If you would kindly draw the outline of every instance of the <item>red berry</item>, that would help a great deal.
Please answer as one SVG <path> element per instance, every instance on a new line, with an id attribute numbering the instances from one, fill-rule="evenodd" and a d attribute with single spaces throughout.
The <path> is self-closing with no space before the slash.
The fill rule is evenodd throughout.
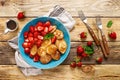
<path id="1" fill-rule="evenodd" d="M 77 49 L 77 55 L 79 56 L 84 52 L 84 48 L 82 46 L 78 46 Z"/>
<path id="2" fill-rule="evenodd" d="M 93 45 L 92 41 L 88 41 L 87 44 L 87 46 L 92 46 Z"/>
<path id="3" fill-rule="evenodd" d="M 101 64 L 103 59 L 101 58 L 103 57 L 98 57 L 97 59 L 96 57 L 96 62 L 99 64 Z"/>
<path id="4" fill-rule="evenodd" d="M 28 42 L 25 42 L 22 44 L 23 48 L 28 48 L 29 46 L 28 47 Z"/>
<path id="5" fill-rule="evenodd" d="M 108 34 L 108 35 L 110 38 L 115 40 L 117 37 L 116 32 L 111 32 L 109 33 Z"/>
<path id="6" fill-rule="evenodd" d="M 76 62 L 71 62 L 70 67 L 75 68 L 76 66 Z"/>
<path id="7" fill-rule="evenodd" d="M 46 21 L 48 22 L 45 22 L 44 27 L 49 27 L 51 25 L 50 21 Z"/>
<path id="8" fill-rule="evenodd" d="M 52 38 L 51 39 L 52 44 L 54 44 L 56 41 L 57 37 L 55 36 Z"/>
<path id="9" fill-rule="evenodd" d="M 37 43 L 36 43 L 38 48 L 41 46 L 42 42 L 41 40 L 38 40 Z"/>
<path id="10" fill-rule="evenodd" d="M 81 67 L 82 66 L 82 62 L 78 62 L 76 65 L 78 66 L 76 67 Z"/>
<path id="11" fill-rule="evenodd" d="M 85 39 L 87 37 L 87 33 L 85 32 L 81 32 L 80 34 L 80 38 L 83 39 Z"/>
<path id="12" fill-rule="evenodd" d="M 37 26 L 37 31 L 42 32 L 40 31 L 44 30 L 44 27 L 42 26 Z"/>
<path id="13" fill-rule="evenodd" d="M 43 36 L 42 35 L 38 35 L 37 37 L 38 39 L 43 40 Z"/>
<path id="14" fill-rule="evenodd" d="M 48 27 L 45 27 L 44 30 L 44 32 L 48 33 L 49 32 Z"/>
<path id="15" fill-rule="evenodd" d="M 88 56 L 84 51 L 81 56 L 84 58 Z"/>
<path id="16" fill-rule="evenodd" d="M 28 36 L 28 32 L 24 32 L 24 38 L 27 38 Z"/>
<path id="17" fill-rule="evenodd" d="M 26 54 L 29 54 L 30 53 L 30 49 L 29 48 L 25 48 L 24 50 Z"/>
<path id="18" fill-rule="evenodd" d="M 36 54 L 33 59 L 34 62 L 38 62 L 40 58 L 41 57 L 37 54 Z"/>
<path id="19" fill-rule="evenodd" d="M 24 13 L 25 12 L 19 12 L 17 16 L 17 20 L 18 18 L 19 20 L 25 18 Z"/>
<path id="20" fill-rule="evenodd" d="M 33 35 L 30 31 L 28 34 L 28 37 L 33 37 Z"/>
<path id="21" fill-rule="evenodd" d="M 37 37 L 39 33 L 36 31 L 33 33 L 34 38 L 38 38 Z"/>
<path id="22" fill-rule="evenodd" d="M 31 33 L 35 33 L 33 32 L 35 31 L 33 26 L 30 26 L 29 30 Z"/>

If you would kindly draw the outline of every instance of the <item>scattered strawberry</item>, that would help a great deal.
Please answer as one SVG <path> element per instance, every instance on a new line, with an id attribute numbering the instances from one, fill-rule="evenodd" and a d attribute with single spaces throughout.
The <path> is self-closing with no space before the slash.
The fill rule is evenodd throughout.
<path id="1" fill-rule="evenodd" d="M 84 52 L 84 48 L 82 46 L 78 46 L 77 49 L 77 54 L 78 56 L 82 54 Z"/>
<path id="2" fill-rule="evenodd" d="M 71 62 L 70 67 L 75 68 L 76 66 L 76 62 Z"/>
<path id="3" fill-rule="evenodd" d="M 80 38 L 83 39 L 85 39 L 87 37 L 87 33 L 85 32 L 81 32 L 80 34 Z"/>
<path id="4" fill-rule="evenodd" d="M 82 66 L 82 62 L 77 62 L 76 65 L 77 67 L 81 67 Z"/>
<path id="5" fill-rule="evenodd" d="M 96 57 L 96 62 L 99 64 L 101 64 L 103 59 L 101 58 L 103 57 L 98 57 L 97 59 Z"/>
<path id="6" fill-rule="evenodd" d="M 87 55 L 84 51 L 81 55 L 83 58 L 88 57 L 88 53 Z"/>
<path id="7" fill-rule="evenodd" d="M 92 46 L 93 45 L 92 41 L 88 41 L 87 44 L 87 46 Z"/>
<path id="8" fill-rule="evenodd" d="M 117 37 L 116 32 L 111 32 L 109 33 L 108 34 L 108 35 L 110 38 L 115 40 Z"/>
<path id="9" fill-rule="evenodd" d="M 17 19 L 20 20 L 25 18 L 24 12 L 19 12 L 17 15 Z"/>

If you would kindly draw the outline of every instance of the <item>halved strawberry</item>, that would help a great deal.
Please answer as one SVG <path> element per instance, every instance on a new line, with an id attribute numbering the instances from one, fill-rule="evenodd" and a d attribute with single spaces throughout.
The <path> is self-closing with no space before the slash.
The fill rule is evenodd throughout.
<path id="1" fill-rule="evenodd" d="M 44 27 L 40 26 L 37 26 L 37 31 L 42 32 L 40 31 L 44 30 Z"/>
<path id="2" fill-rule="evenodd" d="M 41 57 L 37 54 L 36 54 L 33 59 L 34 62 L 38 62 L 40 58 Z"/>
<path id="3" fill-rule="evenodd" d="M 31 42 L 35 41 L 34 40 L 34 38 L 32 37 L 28 37 L 28 40 Z"/>
<path id="4" fill-rule="evenodd" d="M 28 32 L 26 32 L 28 31 L 24 32 L 24 38 L 27 38 L 28 36 Z"/>
<path id="5" fill-rule="evenodd" d="M 27 38 L 26 37 L 25 42 L 29 42 L 29 39 Z"/>
<path id="6" fill-rule="evenodd" d="M 28 54 L 30 53 L 30 48 L 25 48 L 24 51 L 27 55 Z"/>
<path id="7" fill-rule="evenodd" d="M 48 27 L 45 27 L 44 30 L 44 32 L 48 33 L 49 32 Z"/>
<path id="8" fill-rule="evenodd" d="M 48 21 L 44 23 L 44 27 L 49 27 L 51 25 L 50 21 Z"/>
<path id="9" fill-rule="evenodd" d="M 41 22 L 39 22 L 35 25 L 38 26 L 43 26 L 43 23 Z"/>
<path id="10" fill-rule="evenodd" d="M 42 35 L 38 35 L 37 37 L 38 39 L 43 40 L 43 36 Z"/>
<path id="11" fill-rule="evenodd" d="M 34 38 L 38 38 L 37 37 L 39 33 L 36 31 L 33 33 Z"/>
<path id="12" fill-rule="evenodd" d="M 53 27 L 51 26 L 50 25 L 48 29 L 49 31 L 49 32 L 53 30 Z"/>
<path id="13" fill-rule="evenodd" d="M 29 46 L 28 47 L 28 42 L 25 42 L 22 44 L 23 48 L 28 48 Z"/>
<path id="14" fill-rule="evenodd" d="M 52 44 L 54 44 L 56 41 L 57 37 L 55 36 L 52 38 L 51 39 Z"/>
<path id="15" fill-rule="evenodd" d="M 42 36 L 45 36 L 47 33 L 43 31 L 41 33 Z"/>
<path id="16" fill-rule="evenodd" d="M 30 31 L 28 34 L 28 37 L 33 37 L 33 35 Z"/>
<path id="17" fill-rule="evenodd" d="M 38 40 L 36 43 L 37 47 L 39 48 L 41 45 L 42 44 L 42 40 Z"/>
<path id="18" fill-rule="evenodd" d="M 33 26 L 30 26 L 29 30 L 31 33 L 35 33 L 33 32 L 35 31 Z"/>

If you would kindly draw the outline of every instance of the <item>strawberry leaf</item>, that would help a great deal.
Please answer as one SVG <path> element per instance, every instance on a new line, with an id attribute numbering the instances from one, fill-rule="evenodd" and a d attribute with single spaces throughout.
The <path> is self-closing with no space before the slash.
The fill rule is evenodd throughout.
<path id="1" fill-rule="evenodd" d="M 110 28 L 112 26 L 113 22 L 111 20 L 107 23 L 107 27 Z"/>

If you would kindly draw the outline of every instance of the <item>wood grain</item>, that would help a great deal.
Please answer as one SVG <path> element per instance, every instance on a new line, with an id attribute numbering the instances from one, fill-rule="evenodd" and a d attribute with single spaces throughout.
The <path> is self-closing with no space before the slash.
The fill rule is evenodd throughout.
<path id="1" fill-rule="evenodd" d="M 78 15 L 77 11 L 79 10 L 83 10 L 88 17 L 94 17 L 98 15 L 100 15 L 106 17 L 120 17 L 120 1 L 118 0 L 85 0 L 87 1 L 83 0 L 69 0 L 71 1 L 67 0 L 35 0 L 37 1 L 31 0 L 6 0 L 6 1 L 3 6 L 1 4 L 0 7 L 0 17 L 11 17 L 9 16 L 15 17 L 20 10 L 21 12 L 21 10 L 26 12 L 26 16 L 40 16 L 46 14 L 49 10 L 50 9 L 54 6 L 56 5 L 60 5 L 65 8 L 68 12 L 70 12 L 72 16 L 78 16 Z"/>
<path id="2" fill-rule="evenodd" d="M 120 65 L 90 65 L 94 68 L 88 73 L 86 73 L 82 72 L 81 68 L 78 68 L 72 69 L 68 66 L 70 65 L 61 65 L 55 68 L 46 70 L 43 70 L 43 74 L 41 74 L 37 76 L 31 76 L 25 77 L 20 71 L 17 67 L 16 65 L 0 65 L 0 80 L 47 80 L 45 79 L 50 80 L 57 80 L 55 79 L 60 80 L 119 80 L 120 78 L 120 72 L 118 70 L 120 69 Z"/>
<path id="3" fill-rule="evenodd" d="M 7 42 L 0 42 L 0 56 L 1 56 L 0 60 L 0 64 L 6 65 L 5 64 L 7 65 L 8 64 L 16 64 L 14 57 L 15 50 L 10 47 Z M 102 64 L 120 64 L 120 51 L 119 53 L 120 49 L 120 42 L 116 42 L 112 43 L 114 42 L 109 42 L 110 52 L 110 54 L 107 60 L 104 60 Z M 70 64 L 73 59 L 76 55 L 76 50 L 77 46 L 82 45 L 86 45 L 86 42 L 71 42 L 71 48 L 69 56 L 67 58 L 62 64 Z M 97 58 L 95 57 L 103 56 L 102 53 L 101 49 L 99 47 L 99 51 L 96 47 L 95 45 L 94 50 L 95 48 L 95 52 L 93 56 L 89 58 L 87 58 L 83 60 L 82 59 L 83 64 L 96 64 L 95 59 Z"/>
<path id="4" fill-rule="evenodd" d="M 79 18 L 74 18 L 76 22 L 76 23 L 73 29 L 70 33 L 71 41 L 93 41 L 93 40 L 88 31 L 86 27 Z M 115 31 L 117 33 L 117 37 L 116 41 L 120 41 L 120 33 L 119 35 L 120 31 L 120 27 L 119 27 L 120 25 L 119 20 L 120 22 L 120 18 L 102 18 L 103 27 L 103 31 L 106 37 L 107 41 L 111 41 L 108 36 L 108 32 L 111 31 Z M 26 23 L 32 19 L 34 18 L 25 18 L 25 20 L 21 21 L 19 21 L 15 18 L 11 18 L 17 21 L 18 23 L 19 28 L 18 29 L 17 31 L 8 33 L 9 34 L 4 35 L 0 35 L 0 41 L 6 41 L 18 35 L 19 31 L 23 28 Z M 88 18 L 88 21 L 91 26 L 91 27 L 97 36 L 99 36 L 99 33 L 96 27 L 96 23 L 95 18 Z M 4 32 L 5 26 L 5 22 L 10 18 L 0 18 L 0 34 L 1 34 Z M 79 36 L 80 33 L 84 31 L 88 33 L 88 36 L 86 40 L 81 40 Z M 112 20 L 113 22 L 113 24 L 111 28 L 107 28 L 106 26 L 109 20 Z"/>

